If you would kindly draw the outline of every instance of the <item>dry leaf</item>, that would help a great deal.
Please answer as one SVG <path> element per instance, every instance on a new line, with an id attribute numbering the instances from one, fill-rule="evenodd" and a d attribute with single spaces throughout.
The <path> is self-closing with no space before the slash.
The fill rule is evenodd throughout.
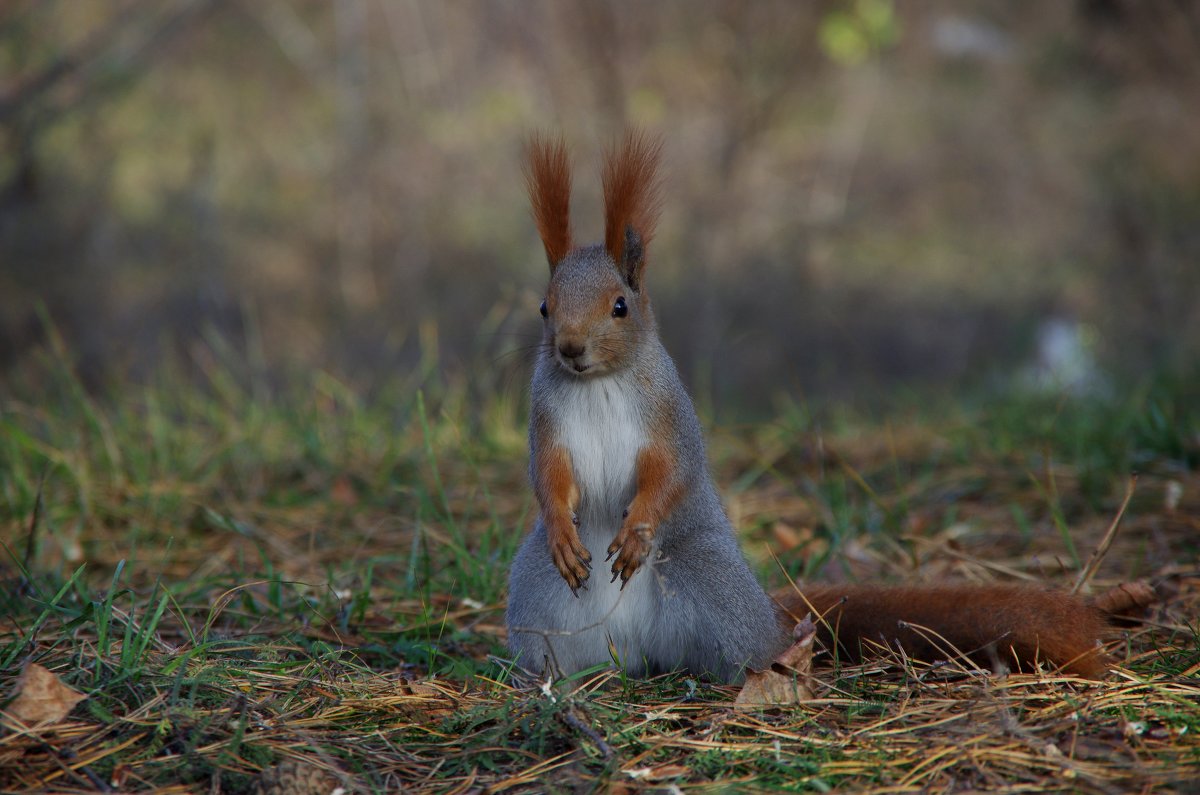
<path id="1" fill-rule="evenodd" d="M 447 696 L 445 692 L 429 682 L 420 680 L 412 680 L 402 676 L 396 684 L 396 689 L 404 695 L 408 695 L 432 699 L 446 700 Z"/>
<path id="2" fill-rule="evenodd" d="M 428 721 L 442 718 L 457 713 L 458 704 L 455 698 L 429 682 L 401 677 L 395 686 L 396 696 L 387 698 L 382 702 L 404 714 Z"/>
<path id="3" fill-rule="evenodd" d="M 79 702 L 87 697 L 63 684 L 57 676 L 47 669 L 37 664 L 29 663 L 16 682 L 17 697 L 8 707 L 7 712 L 30 725 L 61 722 Z"/>
<path id="4" fill-rule="evenodd" d="M 332 501 L 340 505 L 351 507 L 357 505 L 359 501 L 359 496 L 350 478 L 345 475 L 338 475 L 332 483 L 330 490 L 330 497 Z"/>
<path id="5" fill-rule="evenodd" d="M 814 681 L 812 677 L 812 648 L 815 637 L 815 625 L 809 616 L 796 625 L 793 634 L 795 643 L 779 655 L 767 670 L 762 671 L 748 670 L 745 682 L 734 703 L 741 708 L 760 708 L 766 706 L 782 706 L 804 702 L 814 698 Z"/>
<path id="6" fill-rule="evenodd" d="M 1158 601 L 1158 595 L 1152 586 L 1144 581 L 1135 581 L 1119 585 L 1095 597 L 1092 601 L 1093 605 L 1108 615 L 1114 617 L 1131 617 L 1139 614 Z"/>
<path id="7" fill-rule="evenodd" d="M 793 528 L 789 525 L 781 521 L 777 521 L 772 526 L 772 533 L 776 546 L 783 551 L 788 551 L 793 549 L 800 545 L 802 539 L 800 534 Z"/>

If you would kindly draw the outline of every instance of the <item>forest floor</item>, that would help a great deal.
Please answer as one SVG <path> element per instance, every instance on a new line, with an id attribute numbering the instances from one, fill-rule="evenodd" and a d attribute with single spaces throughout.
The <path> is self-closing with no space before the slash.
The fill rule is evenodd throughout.
<path id="1" fill-rule="evenodd" d="M 710 423 L 710 460 L 747 555 L 766 583 L 797 580 L 1032 582 L 1071 588 L 1118 515 L 1135 469 L 1138 476 L 1116 537 L 1086 588 L 1093 593 L 1139 579 L 1153 584 L 1161 600 L 1146 616 L 1114 631 L 1109 648 L 1117 664 L 1108 680 L 1093 683 L 1052 672 L 998 675 L 957 662 L 928 665 L 888 656 L 859 666 L 818 661 L 816 700 L 775 710 L 734 709 L 736 689 L 678 675 L 636 681 L 606 667 L 560 682 L 521 688 L 505 652 L 504 604 L 508 561 L 533 517 L 519 397 L 472 405 L 466 389 L 402 383 L 366 398 L 334 377 L 320 373 L 287 391 L 248 384 L 215 363 L 110 397 L 89 396 L 53 357 L 0 403 L 0 790 L 65 792 L 510 791 L 851 790 L 865 792 L 1193 791 L 1200 772 L 1200 426 L 1186 388 L 1152 383 L 1115 400 L 1007 396 L 989 403 L 897 410 L 883 419 L 783 405 L 772 419 L 742 427 Z M 39 711 L 27 712 L 37 680 L 44 689 Z"/>

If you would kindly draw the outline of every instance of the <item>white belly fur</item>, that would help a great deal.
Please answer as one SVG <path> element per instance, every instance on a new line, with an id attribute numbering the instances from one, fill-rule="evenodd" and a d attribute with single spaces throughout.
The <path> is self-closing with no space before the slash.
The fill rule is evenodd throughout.
<path id="1" fill-rule="evenodd" d="M 584 508 L 593 511 L 616 507 L 618 517 L 633 493 L 636 458 L 646 439 L 646 431 L 638 404 L 638 395 L 629 380 L 609 377 L 581 381 L 571 386 L 570 395 L 556 418 L 559 426 L 558 438 L 568 450 Z"/>
<path id="2" fill-rule="evenodd" d="M 635 493 L 636 459 L 648 436 L 638 404 L 636 386 L 619 378 L 602 378 L 579 381 L 557 417 L 560 438 L 570 455 L 577 485 L 580 490 L 580 538 L 592 554 L 592 574 L 578 598 L 571 598 L 564 606 L 569 617 L 566 623 L 582 631 L 574 639 L 582 645 L 578 650 L 590 659 L 605 659 L 609 639 L 615 645 L 624 665 L 637 672 L 644 658 L 659 658 L 663 650 L 654 649 L 654 617 L 658 614 L 660 595 L 652 565 L 654 551 L 622 591 L 620 579 L 611 583 L 610 563 L 606 563 L 607 549 L 622 525 L 622 514 Z"/>

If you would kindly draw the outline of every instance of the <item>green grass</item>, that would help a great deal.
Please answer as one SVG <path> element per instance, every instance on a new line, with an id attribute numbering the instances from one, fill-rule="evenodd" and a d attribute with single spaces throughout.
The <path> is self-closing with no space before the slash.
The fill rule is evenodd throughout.
<path id="1" fill-rule="evenodd" d="M 709 452 L 752 561 L 771 584 L 789 575 L 888 580 L 1024 578 L 1067 585 L 1112 518 L 1132 468 L 1143 473 L 1122 533 L 1095 580 L 1099 588 L 1134 577 L 1155 577 L 1166 599 L 1150 623 L 1131 627 L 1113 648 L 1123 667 L 1112 681 L 1095 686 L 1042 675 L 987 679 L 950 667 L 915 666 L 892 660 L 820 669 L 825 691 L 815 703 L 779 712 L 734 712 L 732 690 L 678 675 L 640 682 L 603 669 L 547 689 L 521 689 L 504 659 L 503 610 L 507 564 L 532 517 L 520 413 L 511 397 L 476 406 L 426 371 L 366 398 L 330 373 L 297 376 L 285 387 L 260 384 L 215 344 L 196 372 L 167 368 L 157 381 L 95 397 L 80 387 L 61 348 L 9 383 L 0 410 L 0 708 L 10 699 L 23 665 L 37 661 L 87 697 L 63 724 L 29 731 L 0 718 L 0 790 L 251 791 L 262 769 L 292 758 L 332 772 L 357 791 L 555 790 L 684 787 L 810 791 L 945 788 L 1185 789 L 1200 773 L 1200 597 L 1197 592 L 1200 480 L 1195 471 L 1200 424 L 1188 381 L 1150 383 L 1118 400 L 1072 401 L 1011 394 L 979 406 L 898 411 L 883 421 L 791 405 L 752 428 L 714 428 Z M 1171 489 L 1183 489 L 1178 505 L 1165 505 Z"/>

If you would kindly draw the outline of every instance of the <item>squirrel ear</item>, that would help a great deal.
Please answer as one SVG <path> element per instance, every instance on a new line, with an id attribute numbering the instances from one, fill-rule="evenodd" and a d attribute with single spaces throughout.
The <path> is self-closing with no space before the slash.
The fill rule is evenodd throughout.
<path id="1" fill-rule="evenodd" d="M 535 221 L 542 240 L 551 272 L 572 248 L 569 209 L 572 177 L 568 153 L 561 135 L 551 138 L 534 133 L 528 140 L 525 151 L 524 175 Z"/>
<path id="2" fill-rule="evenodd" d="M 661 187 L 657 171 L 661 153 L 661 140 L 635 129 L 627 132 L 618 146 L 607 153 L 602 173 L 602 180 L 605 208 L 605 248 L 632 288 L 639 289 L 645 261 L 645 252 L 653 235 L 660 209 Z"/>
<path id="3" fill-rule="evenodd" d="M 642 239 L 631 224 L 625 226 L 623 260 L 618 266 L 626 282 L 632 290 L 636 292 L 640 291 L 641 276 L 645 263 L 645 250 Z"/>

